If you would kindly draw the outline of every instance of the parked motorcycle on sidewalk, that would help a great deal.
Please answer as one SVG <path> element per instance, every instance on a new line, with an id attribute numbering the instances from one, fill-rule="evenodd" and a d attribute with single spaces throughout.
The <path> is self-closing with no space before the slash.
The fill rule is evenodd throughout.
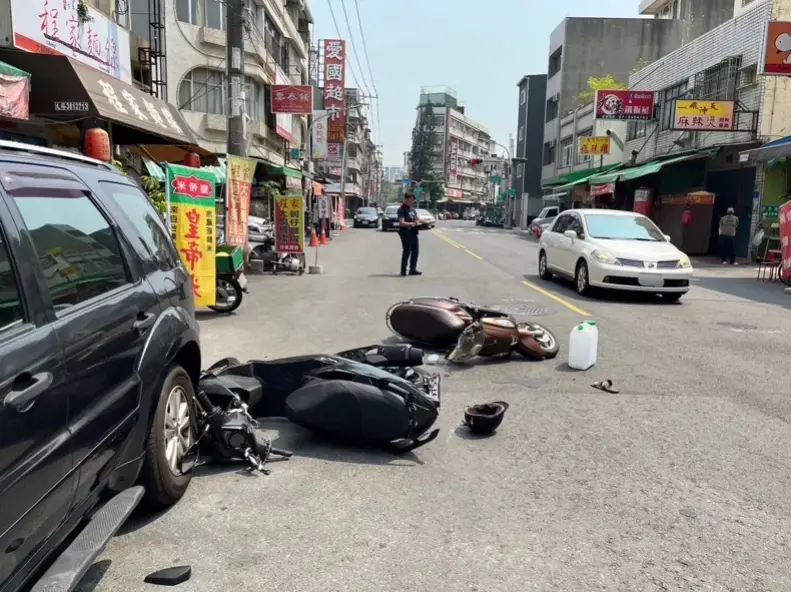
<path id="1" fill-rule="evenodd" d="M 518 322 L 507 312 L 460 301 L 456 298 L 422 297 L 394 304 L 386 313 L 386 323 L 393 333 L 410 342 L 430 347 L 450 350 L 446 358 L 453 363 L 465 363 L 476 356 L 495 358 L 508 358 L 514 351 L 528 359 L 541 360 L 555 358 L 559 351 L 559 344 L 554 334 L 542 325 L 531 322 Z"/>
<path id="2" fill-rule="evenodd" d="M 236 310 L 241 305 L 244 293 L 247 293 L 247 279 L 244 273 L 244 255 L 241 248 L 224 245 L 217 245 L 215 254 L 216 270 L 216 295 L 215 304 L 208 307 L 216 312 L 230 313 Z"/>

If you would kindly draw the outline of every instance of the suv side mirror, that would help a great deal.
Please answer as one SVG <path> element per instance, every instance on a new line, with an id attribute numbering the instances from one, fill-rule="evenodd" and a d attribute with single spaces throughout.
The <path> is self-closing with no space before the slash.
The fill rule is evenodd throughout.
<path id="1" fill-rule="evenodd" d="M 667 242 L 672 242 L 672 239 L 670 235 L 666 234 L 665 233 L 664 237 Z"/>

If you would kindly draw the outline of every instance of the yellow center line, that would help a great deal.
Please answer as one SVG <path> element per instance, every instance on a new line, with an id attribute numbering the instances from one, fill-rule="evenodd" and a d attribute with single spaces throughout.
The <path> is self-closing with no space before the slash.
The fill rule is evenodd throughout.
<path id="1" fill-rule="evenodd" d="M 528 281 L 522 281 L 521 283 L 560 304 L 572 311 L 584 317 L 591 317 L 591 315 L 583 310 L 562 298 Z"/>
<path id="2" fill-rule="evenodd" d="M 456 248 L 463 249 L 466 248 L 462 245 L 454 241 L 439 231 L 435 230 L 434 234 L 449 244 L 455 247 Z"/>
<path id="3" fill-rule="evenodd" d="M 464 248 L 465 252 L 479 260 L 483 260 L 483 258 L 473 252 L 468 249 Z"/>

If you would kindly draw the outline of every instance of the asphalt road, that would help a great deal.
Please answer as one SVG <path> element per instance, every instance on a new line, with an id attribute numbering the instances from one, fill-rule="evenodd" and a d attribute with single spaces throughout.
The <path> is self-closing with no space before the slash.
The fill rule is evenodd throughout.
<path id="1" fill-rule="evenodd" d="M 509 231 L 480 229 L 462 222 L 447 222 L 421 236 L 423 277 L 398 277 L 398 236 L 360 229 L 347 231 L 319 252 L 325 275 L 254 277 L 239 313 L 231 316 L 201 315 L 203 349 L 207 364 L 228 354 L 244 359 L 335 351 L 387 339 L 383 317 L 388 305 L 400 298 L 423 295 L 451 295 L 534 315 L 556 332 L 563 348 L 557 361 L 478 363 L 465 370 L 437 367 L 445 375 L 439 439 L 406 458 L 330 445 L 287 423 L 267 423 L 267 431 L 296 454 L 290 462 L 273 464 L 271 476 L 245 476 L 232 467 L 200 469 L 183 501 L 169 511 L 153 518 L 137 517 L 113 540 L 80 589 L 131 592 L 154 589 L 142 582 L 145 574 L 171 565 L 192 564 L 193 577 L 179 589 L 192 591 L 365 592 L 450 591 L 729 590 L 750 591 L 791 590 L 791 402 L 785 374 L 791 360 L 791 298 L 778 287 L 756 283 L 752 270 L 700 269 L 692 291 L 677 305 L 638 299 L 581 299 L 566 284 L 538 280 L 536 243 Z M 599 363 L 587 372 L 572 372 L 564 364 L 569 331 L 582 318 L 596 319 L 600 333 Z M 466 404 L 504 399 L 512 405 L 497 436 L 474 440 L 458 427 Z M 610 378 L 621 392 L 615 396 L 591 389 L 592 381 Z"/>

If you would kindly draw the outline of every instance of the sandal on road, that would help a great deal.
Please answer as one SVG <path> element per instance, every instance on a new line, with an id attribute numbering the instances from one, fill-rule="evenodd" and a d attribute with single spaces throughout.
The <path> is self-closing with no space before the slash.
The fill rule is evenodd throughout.
<path id="1" fill-rule="evenodd" d="M 609 393 L 614 394 L 618 394 L 620 391 L 617 389 L 613 388 L 613 384 L 612 380 L 608 379 L 607 380 L 596 382 L 591 385 L 594 388 Z"/>

